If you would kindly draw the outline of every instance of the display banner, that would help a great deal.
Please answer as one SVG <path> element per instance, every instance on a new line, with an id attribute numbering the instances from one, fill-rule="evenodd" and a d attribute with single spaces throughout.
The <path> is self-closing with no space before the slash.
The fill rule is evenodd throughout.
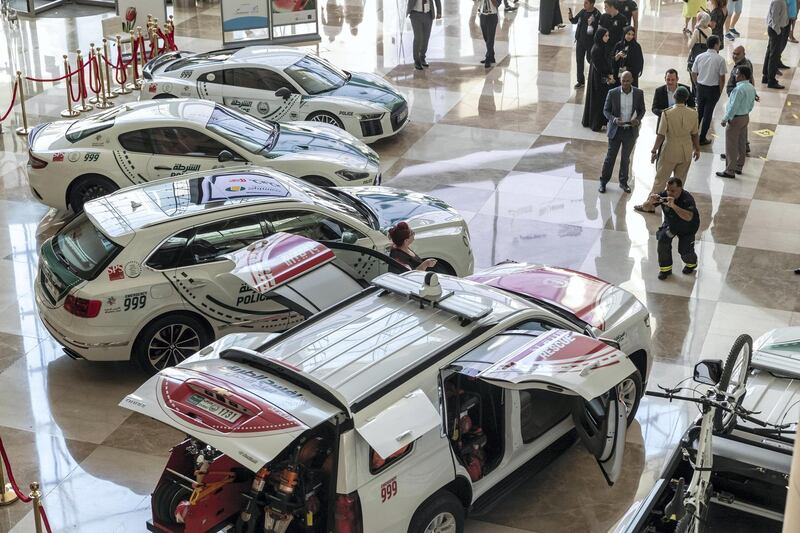
<path id="1" fill-rule="evenodd" d="M 163 24 L 167 21 L 166 0 L 117 0 L 117 13 L 122 19 L 123 26 L 122 31 L 128 32 L 136 29 L 137 26 L 146 27 L 148 13 L 159 20 L 159 24 Z"/>
<path id="2" fill-rule="evenodd" d="M 222 27 L 225 32 L 269 28 L 269 0 L 225 0 L 221 2 L 222 10 Z"/>
<path id="3" fill-rule="evenodd" d="M 314 23 L 317 19 L 317 0 L 272 0 L 273 27 L 279 26 L 309 23 Z"/>

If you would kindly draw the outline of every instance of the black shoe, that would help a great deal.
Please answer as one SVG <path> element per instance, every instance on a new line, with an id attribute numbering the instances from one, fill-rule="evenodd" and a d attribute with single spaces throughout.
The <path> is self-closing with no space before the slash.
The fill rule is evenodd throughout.
<path id="1" fill-rule="evenodd" d="M 421 64 L 417 63 L 415 63 L 415 69 L 418 70 L 423 70 L 423 68 Z"/>
<path id="2" fill-rule="evenodd" d="M 685 274 L 692 274 L 696 269 L 696 267 L 683 266 L 682 273 Z"/>
<path id="3" fill-rule="evenodd" d="M 726 171 L 722 171 L 720 172 L 716 172 L 716 176 L 723 178 L 734 179 L 736 175 L 731 174 Z"/>
<path id="4" fill-rule="evenodd" d="M 798 275 L 800 275 L 800 268 L 798 268 L 794 270 L 794 273 Z"/>
<path id="5" fill-rule="evenodd" d="M 585 84 L 584 82 L 579 82 L 574 85 L 575 90 L 576 89 L 582 88 L 586 85 Z"/>
<path id="6" fill-rule="evenodd" d="M 424 67 L 428 67 L 430 66 L 427 62 L 423 61 L 422 60 L 421 65 Z"/>
<path id="7" fill-rule="evenodd" d="M 598 189 L 599 192 L 602 193 L 606 193 L 606 185 L 605 183 L 601 183 Z"/>
<path id="8" fill-rule="evenodd" d="M 712 141 L 708 139 L 700 139 L 699 142 L 700 145 L 708 145 L 712 143 Z"/>
<path id="9" fill-rule="evenodd" d="M 626 193 L 631 193 L 631 188 L 626 184 L 620 184 L 620 188 Z"/>
<path id="10" fill-rule="evenodd" d="M 720 159 L 725 160 L 726 160 L 726 154 L 722 153 L 724 154 L 720 154 Z"/>
<path id="11" fill-rule="evenodd" d="M 736 175 L 742 175 L 743 171 L 741 170 L 736 170 L 734 171 Z"/>
<path id="12" fill-rule="evenodd" d="M 782 85 L 776 81 L 774 82 L 772 82 L 768 83 L 767 87 L 773 89 L 785 89 L 785 86 Z"/>
<path id="13" fill-rule="evenodd" d="M 672 275 L 671 269 L 670 271 L 663 271 L 659 272 L 658 277 L 659 280 L 665 280 L 670 276 Z"/>

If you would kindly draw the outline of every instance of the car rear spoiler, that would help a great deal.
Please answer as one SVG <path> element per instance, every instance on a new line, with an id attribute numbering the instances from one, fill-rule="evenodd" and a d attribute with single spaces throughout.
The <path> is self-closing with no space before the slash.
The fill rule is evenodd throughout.
<path id="1" fill-rule="evenodd" d="M 346 400 L 339 392 L 312 376 L 277 360 L 255 351 L 242 348 L 231 348 L 221 352 L 218 358 L 245 364 L 257 369 L 279 377 L 308 391 L 346 413 L 349 418 L 353 416 Z"/>

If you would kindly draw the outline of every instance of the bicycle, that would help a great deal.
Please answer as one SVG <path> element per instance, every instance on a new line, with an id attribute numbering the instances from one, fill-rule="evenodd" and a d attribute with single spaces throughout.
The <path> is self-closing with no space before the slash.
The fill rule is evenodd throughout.
<path id="1" fill-rule="evenodd" d="M 693 469 L 693 475 L 687 487 L 683 477 L 678 479 L 674 497 L 664 508 L 664 517 L 671 521 L 676 521 L 675 533 L 699 533 L 703 530 L 712 493 L 711 478 L 713 469 L 712 437 L 714 433 L 724 435 L 730 433 L 736 425 L 737 419 L 746 420 L 763 427 L 770 427 L 781 431 L 792 424 L 776 425 L 765 422 L 751 416 L 757 412 L 746 411 L 741 405 L 745 395 L 753 344 L 752 338 L 748 335 L 740 335 L 733 344 L 724 365 L 718 360 L 704 360 L 695 365 L 693 380 L 712 387 L 699 397 L 679 396 L 678 392 L 685 390 L 698 391 L 679 385 L 672 388 L 658 387 L 665 392 L 647 391 L 646 394 L 671 400 L 676 399 L 694 402 L 700 405 L 702 415 L 697 442 L 696 456 L 693 463 L 689 448 L 692 439 L 682 445 L 682 453 Z"/>

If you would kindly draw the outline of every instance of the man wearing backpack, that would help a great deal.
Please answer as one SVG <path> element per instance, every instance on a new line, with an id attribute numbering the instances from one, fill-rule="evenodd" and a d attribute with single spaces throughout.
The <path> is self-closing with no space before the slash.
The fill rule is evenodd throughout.
<path id="1" fill-rule="evenodd" d="M 725 59 L 719 54 L 720 42 L 718 36 L 712 35 L 707 40 L 708 50 L 698 56 L 694 61 L 692 68 L 692 78 L 697 88 L 697 109 L 700 122 L 700 130 L 699 141 L 700 145 L 706 145 L 712 143 L 707 137 L 713 118 L 714 109 L 721 96 L 721 90 L 725 86 L 727 71 L 727 65 Z"/>

